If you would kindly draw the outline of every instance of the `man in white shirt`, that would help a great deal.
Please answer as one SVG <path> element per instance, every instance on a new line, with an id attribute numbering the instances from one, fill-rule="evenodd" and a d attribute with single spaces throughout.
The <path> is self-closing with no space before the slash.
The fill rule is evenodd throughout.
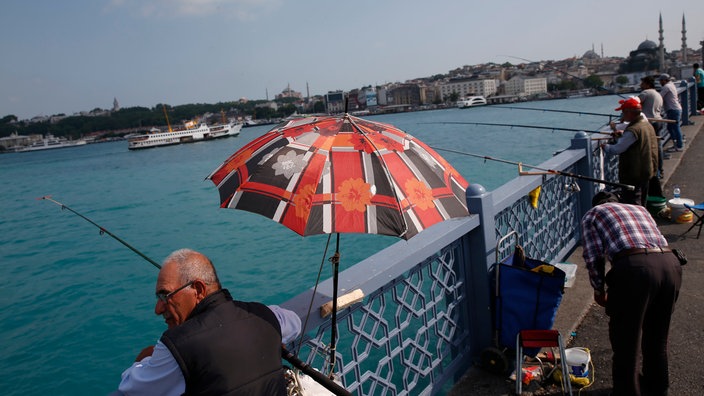
<path id="1" fill-rule="evenodd" d="M 222 288 L 214 267 L 208 258 L 202 254 L 188 249 L 174 251 L 165 261 L 157 277 L 155 314 L 163 316 L 168 327 L 156 345 L 143 349 L 132 366 L 123 372 L 117 395 L 180 395 L 184 393 L 211 394 L 252 394 L 285 395 L 285 386 L 281 362 L 281 344 L 289 342 L 300 333 L 301 321 L 296 313 L 276 306 L 267 306 L 257 303 L 233 300 L 228 291 Z"/>
<path id="2" fill-rule="evenodd" d="M 682 109 L 679 99 L 677 89 L 668 74 L 660 74 L 659 79 L 662 87 L 660 93 L 662 97 L 666 118 L 675 121 L 674 123 L 668 123 L 667 125 L 668 131 L 673 142 L 673 147 L 667 150 L 670 152 L 678 152 L 683 150 L 684 146 L 683 138 L 681 133 L 680 124 Z"/>

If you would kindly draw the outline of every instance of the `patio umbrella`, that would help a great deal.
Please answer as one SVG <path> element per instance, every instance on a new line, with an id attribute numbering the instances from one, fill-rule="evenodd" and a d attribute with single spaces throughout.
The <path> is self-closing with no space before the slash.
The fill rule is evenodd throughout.
<path id="1" fill-rule="evenodd" d="M 389 235 L 408 239 L 431 225 L 449 219 L 468 215 L 465 193 L 468 183 L 449 163 L 423 142 L 391 125 L 367 120 L 346 114 L 334 116 L 306 117 L 288 121 L 242 147 L 208 176 L 219 189 L 221 207 L 244 210 L 260 214 L 284 225 L 302 236 L 337 232 L 339 245 L 339 233 L 365 233 Z M 334 354 L 339 251 L 335 252 L 333 264 L 332 350 Z"/>

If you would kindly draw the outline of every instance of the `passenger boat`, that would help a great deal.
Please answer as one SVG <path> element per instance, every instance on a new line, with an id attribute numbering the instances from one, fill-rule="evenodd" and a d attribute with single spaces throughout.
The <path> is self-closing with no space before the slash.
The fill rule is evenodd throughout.
<path id="1" fill-rule="evenodd" d="M 456 103 L 457 107 L 461 109 L 463 108 L 467 108 L 477 106 L 486 105 L 487 101 L 485 97 L 481 96 L 472 96 L 467 98 L 458 100 Z"/>
<path id="2" fill-rule="evenodd" d="M 87 144 L 86 140 L 81 139 L 77 140 L 69 140 L 63 137 L 56 137 L 51 134 L 47 134 L 40 140 L 35 141 L 26 146 L 17 147 L 13 148 L 15 152 L 24 152 L 44 150 L 82 146 Z"/>
<path id="3" fill-rule="evenodd" d="M 128 149 L 132 150 L 178 144 L 209 140 L 234 136 L 238 136 L 242 127 L 242 124 L 229 123 L 211 126 L 203 123 L 196 127 L 194 123 L 191 122 L 186 124 L 184 129 L 170 130 L 166 132 L 162 132 L 157 129 L 153 129 L 150 133 L 132 136 L 128 137 Z"/>

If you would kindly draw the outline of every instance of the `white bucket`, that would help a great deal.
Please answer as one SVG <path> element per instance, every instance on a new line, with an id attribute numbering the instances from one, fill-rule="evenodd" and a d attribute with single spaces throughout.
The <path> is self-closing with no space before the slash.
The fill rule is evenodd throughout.
<path id="1" fill-rule="evenodd" d="M 670 208 L 670 217 L 672 222 L 681 223 L 687 223 L 692 222 L 693 216 L 691 211 L 684 206 L 685 203 L 690 206 L 694 206 L 694 201 L 690 199 L 682 198 L 673 198 L 668 201 L 668 205 Z"/>
<path id="2" fill-rule="evenodd" d="M 570 373 L 576 377 L 587 377 L 589 373 L 589 365 L 591 360 L 589 351 L 584 348 L 577 347 L 573 348 L 569 348 L 565 350 L 565 359 Z"/>

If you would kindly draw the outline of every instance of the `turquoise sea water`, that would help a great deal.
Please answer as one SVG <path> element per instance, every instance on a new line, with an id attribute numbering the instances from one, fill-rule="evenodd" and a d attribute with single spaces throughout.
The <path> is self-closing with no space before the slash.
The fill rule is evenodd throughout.
<path id="1" fill-rule="evenodd" d="M 36 199 L 46 194 L 83 214 L 158 262 L 175 249 L 188 247 L 204 252 L 215 262 L 224 285 L 239 299 L 279 303 L 313 286 L 328 236 L 302 237 L 263 217 L 242 211 L 219 209 L 217 189 L 205 177 L 241 145 L 266 132 L 269 127 L 245 128 L 237 138 L 130 152 L 125 141 L 49 151 L 0 155 L 0 265 L 5 276 L 0 286 L 0 394 L 8 395 L 105 395 L 116 387 L 122 370 L 131 364 L 138 351 L 156 341 L 166 326 L 153 312 L 156 268 L 82 219 L 52 203 Z M 574 132 L 451 124 L 441 122 L 479 122 L 537 125 L 595 130 L 609 121 L 606 117 L 501 109 L 491 106 L 461 110 L 453 109 L 375 116 L 369 119 L 394 124 L 436 148 L 445 148 L 537 165 L 568 146 Z M 517 176 L 515 166 L 439 151 L 471 183 L 480 183 L 490 190 Z M 342 235 L 342 270 L 394 242 L 396 238 L 372 235 Z M 610 96 L 527 103 L 522 106 L 614 114 L 619 97 Z M 330 269 L 326 264 L 322 277 L 330 277 Z"/>

